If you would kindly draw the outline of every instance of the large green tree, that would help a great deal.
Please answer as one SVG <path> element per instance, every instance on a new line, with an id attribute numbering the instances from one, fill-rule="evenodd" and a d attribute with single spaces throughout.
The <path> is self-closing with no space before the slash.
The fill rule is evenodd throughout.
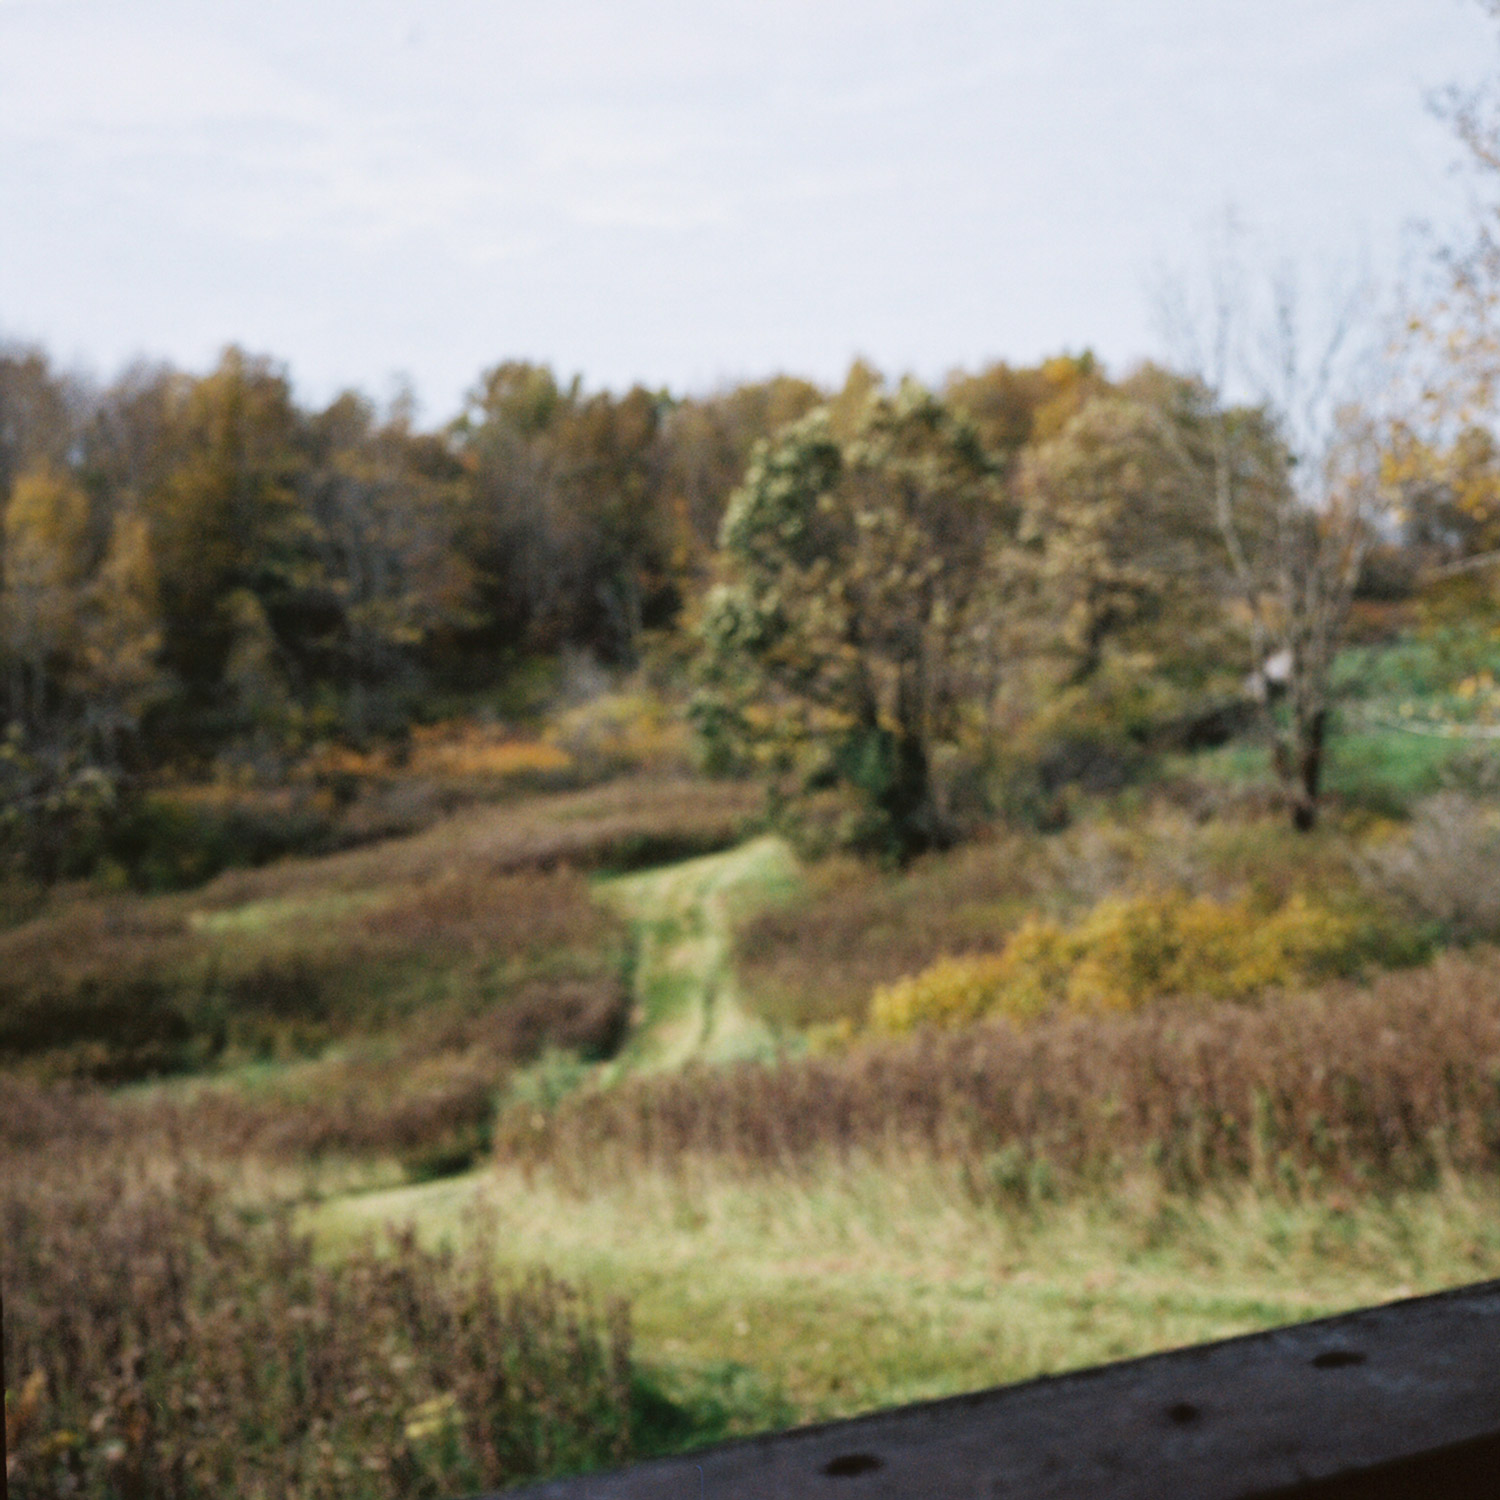
<path id="1" fill-rule="evenodd" d="M 712 748 L 725 755 L 744 754 L 805 777 L 835 778 L 856 790 L 868 813 L 866 833 L 901 858 L 945 841 L 952 834 L 933 771 L 943 748 L 958 741 L 965 713 L 983 713 L 1003 653 L 1005 573 L 1003 558 L 1015 534 L 1016 513 L 973 427 L 923 388 L 908 382 L 894 396 L 872 390 L 848 436 L 840 440 L 827 409 L 818 409 L 757 448 L 745 479 L 730 500 L 720 535 L 721 579 L 707 598 L 701 625 L 706 686 L 694 713 Z"/>

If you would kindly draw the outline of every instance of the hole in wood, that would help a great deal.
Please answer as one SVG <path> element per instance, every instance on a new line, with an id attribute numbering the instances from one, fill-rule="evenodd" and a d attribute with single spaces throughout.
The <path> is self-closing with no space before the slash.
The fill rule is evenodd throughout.
<path id="1" fill-rule="evenodd" d="M 1199 1408 L 1193 1403 L 1186 1401 L 1179 1401 L 1169 1406 L 1166 1410 L 1167 1417 L 1175 1425 L 1189 1425 L 1199 1420 L 1202 1414 Z"/>
<path id="2" fill-rule="evenodd" d="M 853 1477 L 878 1470 L 883 1467 L 883 1460 L 871 1454 L 856 1453 L 835 1457 L 824 1466 L 823 1473 L 831 1477 Z"/>
<path id="3" fill-rule="evenodd" d="M 1312 1366 L 1319 1369 L 1334 1369 L 1366 1363 L 1367 1356 L 1361 1351 L 1334 1349 L 1325 1351 L 1315 1356 L 1311 1361 Z"/>

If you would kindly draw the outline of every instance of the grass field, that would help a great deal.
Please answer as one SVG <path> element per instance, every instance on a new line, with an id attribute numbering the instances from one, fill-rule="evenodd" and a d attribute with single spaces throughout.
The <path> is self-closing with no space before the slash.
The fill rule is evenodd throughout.
<path id="1" fill-rule="evenodd" d="M 586 1305 L 631 1304 L 630 1372 L 605 1382 L 636 1454 L 926 1398 L 1298 1320 L 1500 1274 L 1499 984 L 1488 942 L 1500 937 L 1500 838 L 1483 747 L 1363 727 L 1334 742 L 1329 814 L 1312 838 L 1289 830 L 1253 744 L 1177 759 L 1117 796 L 1074 799 L 1067 826 L 1045 833 L 1017 824 L 895 872 L 837 855 L 801 864 L 780 837 L 743 837 L 760 807 L 755 788 L 659 775 L 471 807 L 398 839 L 223 875 L 195 890 L 153 897 L 74 889 L 0 934 L 0 1064 L 33 1080 L 92 1080 L 109 1088 L 15 1094 L 0 1070 L 0 1165 L 50 1213 L 97 1158 L 139 1187 L 179 1170 L 207 1171 L 229 1193 L 208 1237 L 252 1278 L 277 1250 L 235 1248 L 289 1202 L 329 1271 L 356 1266 L 372 1299 L 385 1295 L 364 1237 L 392 1225 L 431 1247 L 480 1245 L 506 1275 L 544 1270 L 584 1289 Z M 1118 894 L 1163 889 L 1269 912 L 1313 898 L 1357 934 L 1345 986 L 1227 1006 L 1152 998 L 1130 1013 L 871 1040 L 865 1032 L 872 991 L 951 954 L 994 954 L 1029 916 L 1072 928 Z M 1447 661 L 1430 651 L 1347 664 L 1355 708 L 1460 702 Z M 402 1464 L 437 1460 L 397 1422 L 367 1493 L 389 1496 Z M 442 1432 L 451 1392 L 406 1383 L 412 1432 Z M 155 1275 L 143 1219 L 109 1276 Z M 78 1201 L 61 1245 L 86 1258 L 99 1203 Z M 132 1420 L 113 1395 L 115 1416 L 88 1471 L 121 1488 L 105 1449 Z M 437 1266 L 387 1239 L 393 1277 Z M 30 1437 L 82 1485 L 80 1450 Z M 534 1472 L 589 1461 L 557 1453 L 526 1458 Z M 348 1345 L 350 1367 L 385 1356 Z"/>
<path id="2" fill-rule="evenodd" d="M 1492 1188 L 1449 1188 L 1358 1202 L 1341 1193 L 1284 1199 L 1248 1191 L 1183 1198 L 1141 1179 L 1109 1195 L 1008 1212 L 982 1208 L 928 1161 L 824 1171 L 810 1180 L 749 1180 L 711 1171 L 688 1181 L 651 1174 L 582 1197 L 506 1170 L 349 1198 L 321 1206 L 307 1219 L 331 1251 L 355 1232 L 388 1223 L 413 1224 L 430 1240 L 465 1233 L 468 1209 L 477 1201 L 494 1214 L 498 1253 L 512 1267 L 540 1266 L 631 1302 L 638 1354 L 688 1405 L 728 1400 L 737 1429 L 833 1417 L 1283 1324 L 1500 1274 L 1500 1200 Z"/>

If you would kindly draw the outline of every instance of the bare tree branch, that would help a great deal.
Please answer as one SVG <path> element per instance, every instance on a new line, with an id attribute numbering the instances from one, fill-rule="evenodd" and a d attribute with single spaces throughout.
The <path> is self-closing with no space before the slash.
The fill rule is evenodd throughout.
<path id="1" fill-rule="evenodd" d="M 1298 828 L 1311 828 L 1316 821 L 1331 697 L 1330 678 L 1383 495 L 1377 427 L 1367 414 L 1368 376 L 1352 347 L 1370 297 L 1361 286 L 1328 300 L 1328 317 L 1314 339 L 1294 268 L 1285 264 L 1265 279 L 1257 307 L 1249 284 L 1231 260 L 1221 256 L 1209 271 L 1210 328 L 1191 330 L 1186 349 L 1211 358 L 1192 370 L 1208 396 L 1213 472 L 1209 503 L 1250 625 L 1252 681 L 1262 681 L 1266 662 L 1276 656 L 1286 663 L 1286 725 L 1274 722 L 1267 700 L 1265 722 Z M 1231 359 L 1248 331 L 1259 358 L 1237 372 Z M 1187 323 L 1185 298 L 1178 294 L 1171 308 L 1179 333 Z M 1281 447 L 1267 464 L 1266 423 Z M 1249 403 L 1234 404 L 1234 389 L 1248 390 Z"/>

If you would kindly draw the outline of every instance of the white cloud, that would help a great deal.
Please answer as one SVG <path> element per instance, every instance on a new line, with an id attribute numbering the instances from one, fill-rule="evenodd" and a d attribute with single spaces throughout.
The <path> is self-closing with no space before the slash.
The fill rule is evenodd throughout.
<path id="1" fill-rule="evenodd" d="M 67 348 L 185 350 L 232 337 L 283 352 L 295 366 L 374 380 L 396 365 L 442 393 L 468 382 L 480 361 L 519 346 L 614 380 L 795 363 L 827 373 L 860 347 L 886 363 L 934 370 L 982 353 L 1023 358 L 1065 341 L 1131 353 L 1147 338 L 1141 272 L 1228 200 L 1312 250 L 1392 233 L 1405 215 L 1447 211 L 1444 135 L 1422 112 L 1421 91 L 1484 61 L 1490 26 L 1461 0 L 1264 0 L 1255 8 L 1089 0 L 1045 8 L 1029 0 L 566 0 L 127 0 L 0 0 L 0 214 L 25 232 L 0 238 L 0 314 Z"/>

